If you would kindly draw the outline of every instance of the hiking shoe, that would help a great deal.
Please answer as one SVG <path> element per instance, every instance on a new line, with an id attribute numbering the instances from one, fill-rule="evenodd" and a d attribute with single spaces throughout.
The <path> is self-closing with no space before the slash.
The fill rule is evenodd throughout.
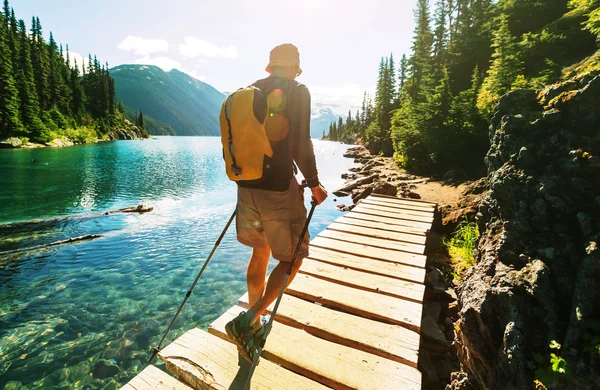
<path id="1" fill-rule="evenodd" d="M 236 318 L 226 324 L 225 329 L 227 334 L 231 340 L 237 347 L 238 351 L 242 357 L 252 364 L 257 353 L 257 343 L 258 339 L 255 339 L 255 333 L 264 332 L 264 327 L 261 320 L 251 326 L 249 325 L 245 315 L 247 312 L 241 312 Z"/>

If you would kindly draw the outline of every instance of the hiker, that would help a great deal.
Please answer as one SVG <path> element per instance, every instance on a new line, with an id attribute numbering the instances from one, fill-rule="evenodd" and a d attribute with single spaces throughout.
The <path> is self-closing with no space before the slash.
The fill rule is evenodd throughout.
<path id="1" fill-rule="evenodd" d="M 242 313 L 226 325 L 227 334 L 237 346 L 240 353 L 248 362 L 253 362 L 268 319 L 263 313 L 276 300 L 284 282 L 286 272 L 306 221 L 303 189 L 295 178 L 296 164 L 304 177 L 316 203 L 321 204 L 327 197 L 327 193 L 319 181 L 312 142 L 310 138 L 310 125 L 311 113 L 309 89 L 304 85 L 294 80 L 301 72 L 298 49 L 293 44 L 284 44 L 274 48 L 270 53 L 270 61 L 265 70 L 271 75 L 255 82 L 252 86 L 257 88 L 267 100 L 269 111 L 264 124 L 272 157 L 266 157 L 261 179 L 247 181 L 243 180 L 238 181 L 238 192 L 236 226 L 238 242 L 254 248 L 247 270 L 247 282 L 250 309 Z M 292 281 L 308 252 L 309 234 L 306 233 L 287 285 Z M 268 283 L 265 288 L 267 268 L 271 254 L 279 262 L 270 275 Z M 255 99 L 253 104 L 255 113 L 260 110 Z"/>

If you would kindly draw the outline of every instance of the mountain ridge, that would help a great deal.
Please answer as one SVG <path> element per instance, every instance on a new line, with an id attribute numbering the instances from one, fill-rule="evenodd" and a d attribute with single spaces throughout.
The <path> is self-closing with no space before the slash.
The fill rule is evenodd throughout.
<path id="1" fill-rule="evenodd" d="M 172 127 L 177 135 L 200 135 L 215 136 L 220 134 L 218 117 L 223 99 L 223 94 L 210 85 L 192 77 L 176 69 L 166 72 L 154 65 L 123 64 L 108 70 L 115 81 L 117 99 L 122 100 L 125 106 L 140 111 L 149 116 Z"/>

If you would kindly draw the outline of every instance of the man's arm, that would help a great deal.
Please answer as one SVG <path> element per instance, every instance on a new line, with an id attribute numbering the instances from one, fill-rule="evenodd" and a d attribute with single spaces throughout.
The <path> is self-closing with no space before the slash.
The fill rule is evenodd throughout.
<path id="1" fill-rule="evenodd" d="M 292 106 L 292 142 L 291 146 L 294 160 L 305 178 L 318 204 L 322 203 L 328 195 L 319 182 L 313 145 L 310 136 L 311 102 L 310 94 L 306 86 L 300 84 L 294 91 Z"/>

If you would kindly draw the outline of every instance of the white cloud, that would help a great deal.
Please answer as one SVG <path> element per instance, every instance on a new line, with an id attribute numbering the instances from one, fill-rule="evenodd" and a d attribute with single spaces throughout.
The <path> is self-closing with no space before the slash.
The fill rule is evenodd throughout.
<path id="1" fill-rule="evenodd" d="M 237 49 L 233 46 L 229 46 L 219 47 L 207 41 L 188 36 L 184 38 L 184 43 L 179 45 L 179 52 L 185 57 L 198 57 L 203 56 L 212 58 L 219 57 L 231 59 L 235 59 L 238 54 Z"/>
<path id="2" fill-rule="evenodd" d="M 153 53 L 160 52 L 164 52 L 168 51 L 169 44 L 166 40 L 160 39 L 147 39 L 130 35 L 125 38 L 117 47 L 122 50 L 131 52 L 137 55 L 147 56 Z"/>
<path id="3" fill-rule="evenodd" d="M 190 71 L 192 72 L 187 72 L 188 75 L 196 79 L 204 82 L 206 79 L 206 77 L 205 76 L 197 75 L 199 74 L 195 71 Z"/>
<path id="4" fill-rule="evenodd" d="M 134 61 L 136 64 L 153 65 L 157 66 L 167 72 L 173 69 L 177 69 L 185 73 L 185 71 L 182 65 L 177 61 L 167 57 L 160 57 L 152 58 L 149 56 L 145 56 Z"/>
<path id="5" fill-rule="evenodd" d="M 69 58 L 70 66 L 73 67 L 75 66 L 75 60 L 80 73 L 82 68 L 82 64 L 85 64 L 86 68 L 87 66 L 87 58 L 85 58 L 81 55 L 75 52 L 69 51 L 68 54 L 69 54 Z M 67 51 L 63 51 L 63 55 L 66 61 L 67 55 Z"/>
<path id="6" fill-rule="evenodd" d="M 309 86 L 311 97 L 313 104 L 320 103 L 329 107 L 337 114 L 342 115 L 347 115 L 349 110 L 352 110 L 353 116 L 356 110 L 361 108 L 364 93 L 365 89 L 359 85 L 355 84 L 348 84 L 337 87 L 315 86 Z M 366 89 L 367 92 L 373 96 L 374 91 L 370 89 Z"/>

